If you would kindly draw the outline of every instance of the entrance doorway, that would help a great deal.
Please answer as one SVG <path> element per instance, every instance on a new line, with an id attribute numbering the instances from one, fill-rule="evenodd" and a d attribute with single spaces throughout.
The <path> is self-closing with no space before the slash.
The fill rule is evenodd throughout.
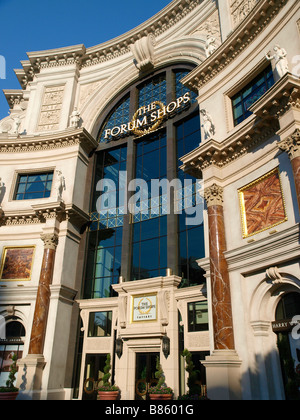
<path id="1" fill-rule="evenodd" d="M 161 357 L 159 353 L 136 353 L 136 374 L 135 397 L 136 400 L 149 400 L 149 391 L 150 387 L 155 386 L 158 381 L 155 377 L 156 367 L 156 363 L 157 357 Z"/>
<path id="2" fill-rule="evenodd" d="M 102 386 L 102 379 L 104 375 L 104 368 L 106 360 L 107 354 L 87 354 L 86 356 L 85 375 L 84 379 L 82 400 L 97 400 L 97 390 L 100 384 Z"/>
<path id="3" fill-rule="evenodd" d="M 300 314 L 300 293 L 289 293 L 284 296 L 279 303 L 276 310 L 276 320 L 273 324 L 273 330 L 277 335 L 277 342 L 281 365 L 284 387 L 287 400 L 300 400 L 300 339 L 298 334 L 293 334 L 293 318 Z"/>

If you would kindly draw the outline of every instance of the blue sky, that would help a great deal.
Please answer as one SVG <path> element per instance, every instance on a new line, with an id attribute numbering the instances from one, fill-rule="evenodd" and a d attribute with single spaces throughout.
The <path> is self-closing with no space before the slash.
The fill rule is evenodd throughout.
<path id="1" fill-rule="evenodd" d="M 21 89 L 13 69 L 21 68 L 20 60 L 27 60 L 26 52 L 37 51 L 74 45 L 83 43 L 87 48 L 112 39 L 132 29 L 151 17 L 169 4 L 172 0 L 87 0 L 83 1 L 77 0 L 0 0 L 0 56 L 5 57 L 6 79 L 0 79 L 0 120 L 8 115 L 9 108 L 2 90 L 7 89 Z"/>

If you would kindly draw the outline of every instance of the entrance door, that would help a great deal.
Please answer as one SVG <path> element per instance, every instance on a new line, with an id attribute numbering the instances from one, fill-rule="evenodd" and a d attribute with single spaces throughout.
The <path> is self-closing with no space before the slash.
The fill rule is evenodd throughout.
<path id="1" fill-rule="evenodd" d="M 97 389 L 103 377 L 104 373 L 104 368 L 106 360 L 107 354 L 87 354 L 86 357 L 85 376 L 83 390 L 82 400 L 97 400 Z"/>
<path id="2" fill-rule="evenodd" d="M 158 381 L 155 377 L 156 367 L 156 361 L 158 356 L 159 358 L 159 353 L 137 353 L 136 358 L 136 375 L 135 398 L 137 400 L 146 400 L 150 398 L 148 392 L 151 386 L 155 386 Z"/>

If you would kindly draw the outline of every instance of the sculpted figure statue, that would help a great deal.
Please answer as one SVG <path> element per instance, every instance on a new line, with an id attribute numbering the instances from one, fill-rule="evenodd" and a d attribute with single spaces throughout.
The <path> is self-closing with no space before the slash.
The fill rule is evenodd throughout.
<path id="1" fill-rule="evenodd" d="M 271 56 L 269 52 L 266 54 L 266 58 L 270 61 L 274 59 L 275 61 L 275 67 L 279 77 L 282 78 L 288 71 L 289 73 L 289 66 L 287 58 L 287 53 L 285 49 L 280 47 L 279 45 L 275 45 L 274 50 L 274 55 Z"/>
<path id="2" fill-rule="evenodd" d="M 2 178 L 0 178 L 0 197 L 4 189 L 4 181 L 3 183 Z"/>
<path id="3" fill-rule="evenodd" d="M 204 129 L 205 135 L 205 139 L 210 139 L 215 133 L 215 126 L 213 122 L 212 118 L 208 112 L 204 109 L 201 110 L 202 120 L 205 122 L 201 125 Z"/>
<path id="4" fill-rule="evenodd" d="M 56 171 L 57 175 L 56 188 L 57 201 L 62 201 L 62 199 L 63 191 L 67 189 L 66 188 L 65 178 L 60 170 L 58 170 Z"/>
<path id="5" fill-rule="evenodd" d="M 15 134 L 19 134 L 21 122 L 21 120 L 19 116 L 15 116 L 17 117 L 13 118 L 14 122 L 14 132 Z"/>
<path id="6" fill-rule="evenodd" d="M 75 107 L 73 112 L 72 113 L 70 117 L 70 124 L 72 128 L 78 128 L 80 120 L 80 113 L 77 109 L 77 107 Z"/>
<path id="7" fill-rule="evenodd" d="M 1 210 L 1 205 L 5 191 L 5 185 L 3 181 L 2 182 L 2 178 L 0 178 L 0 208 Z"/>
<path id="8" fill-rule="evenodd" d="M 207 39 L 205 47 L 206 54 L 207 58 L 210 56 L 215 52 L 217 48 L 216 43 L 215 45 L 216 40 L 213 36 L 209 35 L 207 35 Z"/>

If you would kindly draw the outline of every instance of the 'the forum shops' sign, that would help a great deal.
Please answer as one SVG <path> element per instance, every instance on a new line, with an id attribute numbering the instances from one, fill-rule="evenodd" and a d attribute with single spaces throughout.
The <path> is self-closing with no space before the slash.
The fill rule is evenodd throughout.
<path id="1" fill-rule="evenodd" d="M 117 138 L 120 136 L 133 134 L 140 137 L 148 134 L 158 129 L 162 123 L 165 117 L 173 113 L 191 101 L 190 93 L 188 91 L 186 94 L 178 98 L 167 105 L 165 105 L 159 101 L 153 101 L 150 105 L 139 108 L 134 115 L 132 121 L 122 125 L 113 127 L 113 128 L 104 130 L 105 134 L 104 138 L 109 141 Z"/>

